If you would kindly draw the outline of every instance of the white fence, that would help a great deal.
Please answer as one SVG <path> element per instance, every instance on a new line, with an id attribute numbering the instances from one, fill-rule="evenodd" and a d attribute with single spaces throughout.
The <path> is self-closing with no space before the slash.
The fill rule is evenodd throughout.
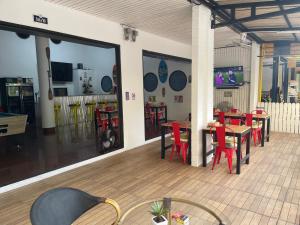
<path id="1" fill-rule="evenodd" d="M 266 103 L 260 102 L 262 103 L 258 103 L 258 108 L 263 108 L 267 113 L 271 115 L 271 131 L 282 132 L 286 132 L 291 133 L 300 134 L 300 103 Z"/>

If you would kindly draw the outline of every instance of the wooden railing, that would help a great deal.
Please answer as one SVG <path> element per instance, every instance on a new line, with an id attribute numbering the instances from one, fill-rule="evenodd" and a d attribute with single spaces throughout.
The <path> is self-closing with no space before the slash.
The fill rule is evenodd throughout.
<path id="1" fill-rule="evenodd" d="M 271 115 L 271 131 L 292 133 L 299 134 L 300 134 L 300 103 L 268 103 L 260 102 L 262 103 L 258 103 L 257 107 L 260 108 L 264 109 L 267 113 Z"/>

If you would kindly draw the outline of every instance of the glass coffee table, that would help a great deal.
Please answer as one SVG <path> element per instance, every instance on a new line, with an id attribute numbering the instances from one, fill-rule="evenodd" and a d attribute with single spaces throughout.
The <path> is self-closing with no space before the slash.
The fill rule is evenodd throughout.
<path id="1" fill-rule="evenodd" d="M 193 202 L 188 200 L 176 198 L 165 198 L 161 199 L 157 199 L 146 201 L 134 206 L 124 213 L 119 221 L 118 225 L 151 225 L 152 223 L 151 206 L 155 202 L 160 202 L 168 209 L 169 213 L 167 213 L 166 217 L 168 220 L 168 225 L 227 225 L 231 224 L 228 218 L 225 216 L 218 210 L 213 207 L 209 206 L 205 206 L 201 204 Z M 178 219 L 180 215 L 185 216 L 186 219 L 184 223 Z"/>

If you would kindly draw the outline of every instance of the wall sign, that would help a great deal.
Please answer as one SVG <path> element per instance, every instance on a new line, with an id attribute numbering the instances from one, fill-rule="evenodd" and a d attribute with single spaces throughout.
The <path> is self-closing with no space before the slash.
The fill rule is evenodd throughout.
<path id="1" fill-rule="evenodd" d="M 162 82 L 160 83 L 165 83 L 167 81 L 168 75 L 168 68 L 166 63 L 164 59 L 161 59 L 161 60 L 159 64 L 158 70 L 159 80 Z"/>
<path id="2" fill-rule="evenodd" d="M 104 76 L 101 81 L 101 87 L 104 92 L 111 92 L 112 90 L 113 85 L 112 83 L 112 79 L 108 76 Z"/>
<path id="3" fill-rule="evenodd" d="M 43 15 L 33 15 L 33 19 L 35 23 L 36 22 L 44 24 L 48 24 L 48 18 L 46 17 L 41 16 Z"/>
<path id="4" fill-rule="evenodd" d="M 230 91 L 225 91 L 224 93 L 224 97 L 232 97 L 232 92 Z"/>

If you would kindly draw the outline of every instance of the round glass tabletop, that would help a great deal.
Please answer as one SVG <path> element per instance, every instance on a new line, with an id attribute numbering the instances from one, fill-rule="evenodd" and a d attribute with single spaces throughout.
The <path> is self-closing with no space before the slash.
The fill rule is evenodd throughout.
<path id="1" fill-rule="evenodd" d="M 231 224 L 227 218 L 218 210 L 210 206 L 209 207 L 190 201 L 182 199 L 174 198 L 166 198 L 160 199 L 146 201 L 139 204 L 131 208 L 123 214 L 118 224 L 119 225 L 147 225 L 156 224 L 152 222 L 153 217 L 154 217 L 151 213 L 151 208 L 155 202 L 161 203 L 168 212 L 164 215 L 168 222 L 162 223 L 156 223 L 159 225 L 227 225 Z"/>

